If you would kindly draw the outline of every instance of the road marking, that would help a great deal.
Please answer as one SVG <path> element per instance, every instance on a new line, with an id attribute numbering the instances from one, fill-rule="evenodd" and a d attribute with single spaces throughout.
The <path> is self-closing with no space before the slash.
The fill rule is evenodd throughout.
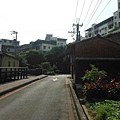
<path id="1" fill-rule="evenodd" d="M 67 99 L 68 106 L 69 112 L 69 120 L 75 120 L 73 110 L 72 104 L 69 91 L 69 86 L 68 79 L 66 79 L 66 87 Z"/>
<path id="2" fill-rule="evenodd" d="M 53 80 L 54 82 L 58 80 L 58 78 L 54 78 Z"/>

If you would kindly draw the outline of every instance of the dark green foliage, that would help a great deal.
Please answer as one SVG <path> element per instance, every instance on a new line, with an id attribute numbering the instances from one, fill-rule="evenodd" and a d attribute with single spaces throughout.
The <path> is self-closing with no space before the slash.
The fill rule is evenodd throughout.
<path id="1" fill-rule="evenodd" d="M 95 65 L 90 64 L 91 70 L 90 71 L 86 70 L 86 72 L 84 76 L 83 75 L 82 80 L 87 82 L 90 83 L 94 82 L 99 79 L 99 77 L 105 78 L 107 73 L 105 72 L 107 71 L 101 70 L 97 70 L 99 69 L 94 66 Z"/>
<path id="2" fill-rule="evenodd" d="M 20 62 L 20 67 L 24 67 L 27 66 L 27 61 L 25 55 L 24 53 L 24 55 L 20 54 L 17 54 L 16 56 L 17 58 Z"/>
<path id="3" fill-rule="evenodd" d="M 49 70 L 49 72 L 48 74 L 54 74 L 54 71 L 61 71 L 58 73 L 70 73 L 70 68 L 69 70 L 70 64 L 70 60 L 69 56 L 66 56 L 65 53 L 66 47 L 61 46 L 59 47 L 55 47 L 49 51 L 50 52 L 44 53 L 44 54 L 39 51 L 27 51 L 26 53 L 18 54 L 17 57 L 20 61 L 20 66 L 28 66 L 29 69 L 41 68 L 46 66 L 47 67 L 51 68 L 49 69 L 47 69 L 48 70 Z M 46 68 L 43 68 L 43 73 L 47 73 L 48 71 L 46 71 L 46 70 Z M 49 65 L 47 64 L 48 62 L 49 64 Z"/>
<path id="4" fill-rule="evenodd" d="M 55 74 L 53 68 L 52 69 L 49 62 L 44 62 L 40 64 L 42 65 L 41 66 L 43 74 L 52 75 L 54 75 Z"/>
<path id="5" fill-rule="evenodd" d="M 87 105 L 89 108 L 94 114 L 93 113 L 94 120 L 120 120 L 120 102 L 119 101 L 107 100 L 102 100 L 104 101 L 98 102 L 100 101 L 96 102 L 89 103 L 89 106 Z"/>
<path id="6" fill-rule="evenodd" d="M 84 86 L 83 92 L 87 100 L 88 98 L 89 100 L 91 99 L 98 98 L 102 99 L 100 98 L 104 99 L 102 98 L 109 99 L 113 99 L 115 100 L 120 99 L 120 86 L 119 82 L 116 81 L 116 79 L 108 77 L 106 72 L 103 70 L 99 71 L 98 68 L 97 68 L 93 65 L 89 65 L 91 66 L 91 70 L 88 71 L 88 69 L 85 74 L 82 78 Z"/>
<path id="7" fill-rule="evenodd" d="M 26 58 L 28 65 L 32 66 L 31 65 L 35 67 L 35 68 L 40 64 L 45 61 L 45 57 L 44 56 L 41 52 L 35 51 L 30 51 L 26 54 Z"/>
<path id="8" fill-rule="evenodd" d="M 65 54 L 66 47 L 65 47 L 59 46 L 61 47 L 55 47 L 50 51 L 46 54 L 46 58 L 49 63 L 50 61 L 51 66 L 53 66 L 54 70 L 59 70 L 61 74 L 62 73 L 70 73 L 70 68 L 69 70 L 70 64 L 70 58 L 67 56 Z"/>

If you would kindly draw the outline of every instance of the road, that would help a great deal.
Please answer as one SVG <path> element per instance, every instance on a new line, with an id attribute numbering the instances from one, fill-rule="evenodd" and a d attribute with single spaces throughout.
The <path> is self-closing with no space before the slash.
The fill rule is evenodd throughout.
<path id="1" fill-rule="evenodd" d="M 2 96 L 2 97 L 0 100 L 0 120 L 74 120 L 74 116 L 72 114 L 73 114 L 70 101 L 70 97 L 67 89 L 65 83 L 66 85 L 66 75 L 60 75 L 56 76 L 48 76 L 48 77 L 38 81 L 26 87 L 22 88 L 16 92 L 11 93 L 7 95 L 7 97 Z"/>

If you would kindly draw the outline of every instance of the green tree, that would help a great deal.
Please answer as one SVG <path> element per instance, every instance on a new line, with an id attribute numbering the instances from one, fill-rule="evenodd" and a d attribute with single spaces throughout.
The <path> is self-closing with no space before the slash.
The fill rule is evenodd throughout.
<path id="1" fill-rule="evenodd" d="M 49 51 L 46 55 L 47 62 L 48 61 L 49 61 L 52 67 L 53 65 L 54 69 L 56 69 L 62 72 L 63 73 L 68 73 L 69 72 L 69 68 L 70 64 L 69 65 L 70 61 L 69 63 L 69 57 L 65 55 L 66 47 L 61 46 L 59 47 L 53 47 L 55 48 L 51 49 L 51 51 Z"/>
<path id="2" fill-rule="evenodd" d="M 20 67 L 24 67 L 27 66 L 27 61 L 25 55 L 26 54 L 17 54 L 16 56 L 20 63 L 20 65 L 19 63 Z"/>
<path id="3" fill-rule="evenodd" d="M 35 68 L 41 64 L 41 63 L 45 61 L 45 57 L 44 56 L 41 52 L 37 51 L 29 51 L 26 55 L 26 59 L 28 64 L 33 66 Z"/>

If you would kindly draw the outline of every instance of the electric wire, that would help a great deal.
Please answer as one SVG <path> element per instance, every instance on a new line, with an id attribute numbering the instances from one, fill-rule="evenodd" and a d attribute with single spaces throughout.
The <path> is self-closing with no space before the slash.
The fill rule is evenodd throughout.
<path id="1" fill-rule="evenodd" d="M 79 0 L 77 0 L 76 10 L 75 11 L 74 21 L 73 24 L 75 21 L 77 12 Z"/>
<path id="2" fill-rule="evenodd" d="M 87 11 L 87 12 L 83 21 L 83 25 L 85 21 L 90 9 L 93 2 L 93 0 L 92 0 Z"/>
<path id="3" fill-rule="evenodd" d="M 84 2 L 82 8 L 79 19 L 79 24 L 81 19 L 81 18 L 84 8 L 86 0 L 84 0 Z"/>
<path id="4" fill-rule="evenodd" d="M 79 1 L 80 0 L 77 0 L 76 8 L 75 13 L 73 24 L 75 21 L 77 12 Z M 72 26 L 69 30 L 64 36 L 65 38 L 68 34 L 70 30 L 70 33 L 72 28 L 73 28 Z"/>
<path id="5" fill-rule="evenodd" d="M 99 7 L 102 1 L 102 0 L 100 2 L 98 1 L 96 5 L 94 6 L 96 6 L 93 11 L 95 12 L 92 12 L 92 13 L 88 22 L 86 26 L 84 27 L 87 28 L 87 27 L 95 14 Z M 98 5 L 98 3 L 99 3 L 99 4 Z"/>
<path id="6" fill-rule="evenodd" d="M 111 1 L 112 0 L 109 0 L 105 7 L 103 9 L 95 20 L 94 22 L 94 24 L 103 12 L 107 6 L 108 6 Z"/>

